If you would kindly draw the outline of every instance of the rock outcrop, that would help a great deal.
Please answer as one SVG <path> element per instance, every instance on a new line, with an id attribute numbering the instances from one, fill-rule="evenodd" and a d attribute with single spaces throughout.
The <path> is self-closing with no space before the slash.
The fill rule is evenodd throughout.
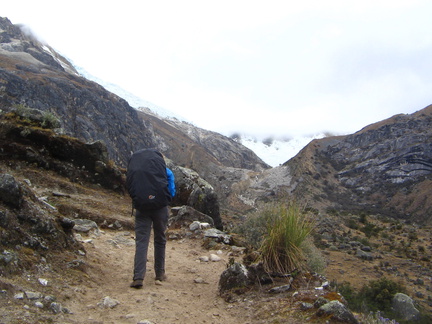
<path id="1" fill-rule="evenodd" d="M 24 106 L 53 114 L 59 119 L 64 133 L 87 142 L 103 141 L 107 146 L 110 158 L 118 164 L 124 166 L 130 153 L 140 148 L 154 146 L 152 135 L 139 117 L 136 111 L 125 100 L 107 91 L 101 86 L 78 75 L 72 65 L 46 44 L 42 44 L 30 35 L 24 33 L 19 27 L 15 26 L 6 18 L 0 18 L 0 103 L 2 111 L 8 111 L 17 106 Z"/>
<path id="2" fill-rule="evenodd" d="M 281 166 L 258 172 L 244 172 L 241 180 L 236 182 L 236 186 L 242 189 L 236 197 L 246 206 L 255 207 L 261 202 L 265 202 L 286 197 L 294 197 L 308 206 L 324 212 L 332 211 L 376 214 L 423 224 L 431 224 L 432 201 L 428 198 L 432 193 L 432 105 L 415 113 L 406 115 L 397 115 L 388 119 L 368 126 L 356 133 L 345 136 L 329 137 L 312 141 L 294 157 Z"/>
<path id="3" fill-rule="evenodd" d="M 294 193 L 298 196 L 308 196 L 310 201 L 319 206 L 341 210 L 381 214 L 425 224 L 431 222 L 432 202 L 429 198 L 432 192 L 432 105 L 408 115 L 397 115 L 386 120 L 370 125 L 351 135 L 314 140 L 295 157 L 284 164 L 290 169 L 292 179 L 291 186 L 295 188 Z"/>

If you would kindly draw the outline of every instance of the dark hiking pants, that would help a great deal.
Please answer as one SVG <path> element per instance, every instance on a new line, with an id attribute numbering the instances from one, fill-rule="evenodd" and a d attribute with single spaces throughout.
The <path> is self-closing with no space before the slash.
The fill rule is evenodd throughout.
<path id="1" fill-rule="evenodd" d="M 160 209 L 141 212 L 137 210 L 135 218 L 135 226 L 136 244 L 134 264 L 134 273 L 133 280 L 144 279 L 146 271 L 147 255 L 148 249 L 152 226 L 153 226 L 154 242 L 154 268 L 156 277 L 165 275 L 165 258 L 166 238 L 165 233 L 167 228 L 168 218 L 168 207 L 164 207 Z"/>

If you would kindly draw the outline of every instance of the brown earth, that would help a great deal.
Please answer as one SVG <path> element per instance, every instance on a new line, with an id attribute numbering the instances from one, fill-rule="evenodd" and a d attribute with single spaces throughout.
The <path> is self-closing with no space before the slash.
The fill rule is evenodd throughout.
<path id="1" fill-rule="evenodd" d="M 91 188 L 70 182 L 52 172 L 26 168 L 22 165 L 15 170 L 8 169 L 19 181 L 30 180 L 33 191 L 40 197 L 48 197 L 47 201 L 67 215 L 95 220 L 100 225 L 107 219 L 99 233 L 81 234 L 83 243 L 82 250 L 85 251 L 84 264 L 80 267 L 73 269 L 64 267 L 65 257 L 55 256 L 51 264 L 44 268 L 36 261 L 34 268 L 18 276 L 1 277 L 0 284 L 6 294 L 0 300 L 3 313 L 0 323 L 136 323 L 142 320 L 148 320 L 154 323 L 252 323 L 254 310 L 251 306 L 252 301 L 241 301 L 234 303 L 227 303 L 218 295 L 218 283 L 220 275 L 226 267 L 229 258 L 227 254 L 230 250 L 230 246 L 223 246 L 218 255 L 223 259 L 217 262 L 200 262 L 198 257 L 219 253 L 216 251 L 208 251 L 202 245 L 203 240 L 198 238 L 185 238 L 177 240 L 169 240 L 167 246 L 167 270 L 168 280 L 161 285 L 155 285 L 153 269 L 153 246 L 150 244 L 148 270 L 143 289 L 133 289 L 129 287 L 132 277 L 132 270 L 134 251 L 134 236 L 129 197 L 111 191 L 98 188 Z M 71 314 L 61 314 L 53 315 L 49 310 L 36 308 L 33 300 L 19 300 L 11 297 L 17 292 L 34 291 L 47 295 L 53 295 L 62 306 L 70 310 Z M 105 308 L 98 305 L 107 295 L 120 303 L 113 308 Z M 112 224 L 118 219 L 122 225 L 122 229 L 110 229 L 105 225 Z M 45 287 L 37 281 L 41 278 L 46 279 L 48 283 Z"/>

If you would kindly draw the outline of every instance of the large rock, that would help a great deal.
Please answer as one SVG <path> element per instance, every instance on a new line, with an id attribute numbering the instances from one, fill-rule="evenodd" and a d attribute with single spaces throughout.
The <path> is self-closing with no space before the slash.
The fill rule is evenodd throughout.
<path id="1" fill-rule="evenodd" d="M 214 224 L 213 219 L 209 216 L 202 213 L 189 206 L 182 206 L 175 211 L 175 215 L 169 219 L 170 228 L 178 229 L 179 228 L 186 228 L 190 226 L 194 221 L 198 221 L 202 223 L 209 223 L 213 228 Z M 174 212 L 174 209 L 171 210 Z"/>
<path id="2" fill-rule="evenodd" d="M 22 192 L 20 184 L 18 183 L 12 175 L 8 174 L 0 174 L 0 200 L 7 204 L 8 204 L 16 208 L 20 208 L 22 201 Z"/>
<path id="3" fill-rule="evenodd" d="M 339 300 L 334 300 L 323 305 L 318 309 L 317 314 L 318 317 L 326 316 L 334 320 L 344 323 L 348 323 L 357 324 L 359 323 L 350 310 L 343 304 Z"/>
<path id="4" fill-rule="evenodd" d="M 220 277 L 219 284 L 219 292 L 222 294 L 230 290 L 238 288 L 242 288 L 246 287 L 249 283 L 249 279 L 248 272 L 247 268 L 242 264 L 237 262 L 235 262 L 225 270 L 223 272 Z"/>
<path id="5" fill-rule="evenodd" d="M 408 296 L 402 293 L 396 293 L 392 300 L 392 307 L 395 313 L 399 315 L 403 320 L 408 321 L 414 321 L 419 319 L 420 318 L 420 314 L 419 310 L 415 307 L 413 300 Z"/>
<path id="6" fill-rule="evenodd" d="M 213 221 L 212 222 L 216 228 L 222 230 L 223 228 L 219 207 L 218 197 L 212 186 L 206 181 L 200 177 L 198 173 L 190 169 L 173 165 L 172 163 L 168 163 L 168 165 L 172 170 L 175 176 L 175 180 L 177 189 L 177 193 L 172 204 L 177 205 L 187 205 L 192 207 L 196 210 L 211 217 Z"/>

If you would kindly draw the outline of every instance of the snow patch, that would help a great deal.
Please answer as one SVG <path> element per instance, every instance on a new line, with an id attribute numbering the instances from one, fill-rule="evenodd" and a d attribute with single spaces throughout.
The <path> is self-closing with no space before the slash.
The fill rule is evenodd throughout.
<path id="1" fill-rule="evenodd" d="M 252 136 L 240 136 L 240 143 L 250 149 L 265 162 L 271 166 L 274 167 L 281 165 L 293 157 L 302 149 L 313 140 L 325 137 L 324 133 L 308 136 L 298 136 L 288 139 L 269 139 L 259 140 Z"/>

